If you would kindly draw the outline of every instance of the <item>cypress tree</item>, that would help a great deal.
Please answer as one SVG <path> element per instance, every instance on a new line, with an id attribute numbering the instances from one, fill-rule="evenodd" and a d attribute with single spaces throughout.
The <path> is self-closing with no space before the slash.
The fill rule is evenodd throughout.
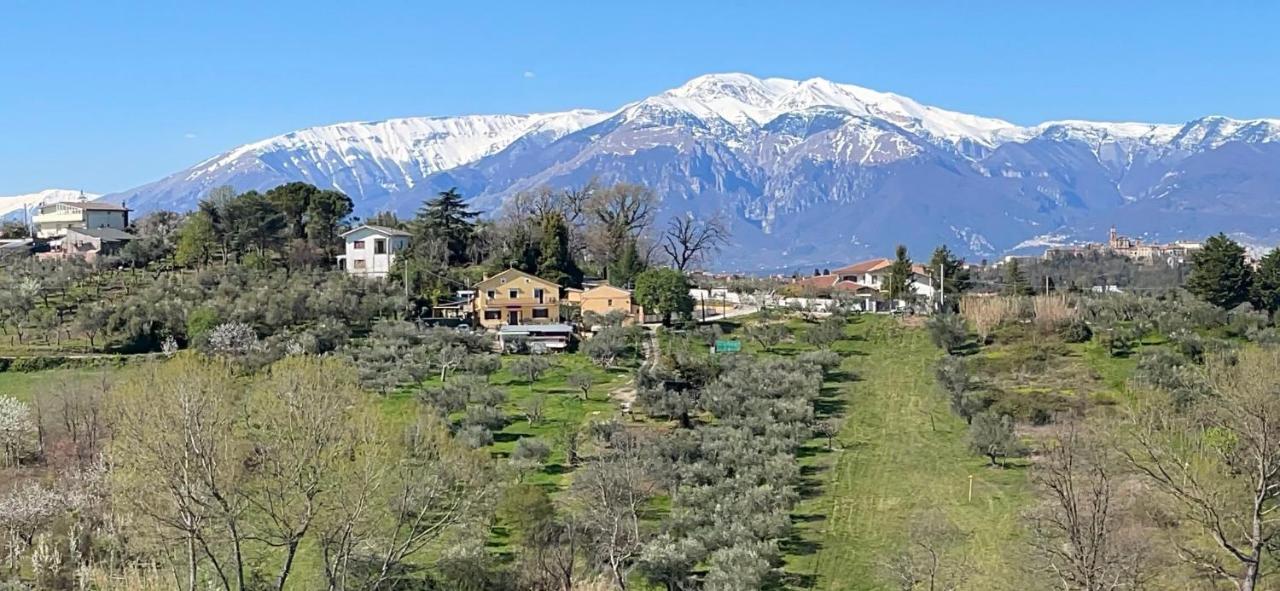
<path id="1" fill-rule="evenodd" d="M 558 212 L 552 212 L 545 215 L 541 222 L 541 237 L 538 276 L 566 287 L 580 287 L 582 283 L 582 272 L 572 257 L 569 248 L 569 230 L 562 214 Z"/>
<path id="2" fill-rule="evenodd" d="M 912 262 L 908 256 L 907 249 L 904 245 L 897 245 L 895 253 L 895 260 L 892 264 L 886 287 L 890 299 L 897 300 L 907 300 L 911 295 L 910 285 L 912 270 Z"/>
<path id="3" fill-rule="evenodd" d="M 625 287 L 631 284 L 637 275 L 645 270 L 646 266 L 640 257 L 635 240 L 631 239 L 624 242 L 621 252 L 615 261 L 608 267 L 608 280 L 613 286 Z"/>

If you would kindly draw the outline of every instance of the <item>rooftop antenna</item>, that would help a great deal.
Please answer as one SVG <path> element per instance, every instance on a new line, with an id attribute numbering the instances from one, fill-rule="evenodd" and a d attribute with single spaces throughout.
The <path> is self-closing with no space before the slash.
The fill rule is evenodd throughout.
<path id="1" fill-rule="evenodd" d="M 87 201 L 82 189 L 79 192 L 78 200 L 83 203 L 83 202 Z"/>

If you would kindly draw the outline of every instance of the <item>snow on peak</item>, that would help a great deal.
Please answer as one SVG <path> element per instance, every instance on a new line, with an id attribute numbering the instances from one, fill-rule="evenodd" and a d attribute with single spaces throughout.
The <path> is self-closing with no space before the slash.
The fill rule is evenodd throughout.
<path id="1" fill-rule="evenodd" d="M 357 160 L 378 162 L 382 168 L 412 166 L 422 175 L 465 165 L 498 152 L 530 133 L 549 134 L 554 139 L 599 122 L 607 114 L 591 110 L 574 110 L 565 112 L 521 115 L 472 115 L 452 117 L 412 117 L 370 122 L 353 122 L 308 128 L 244 145 L 200 163 L 189 172 L 187 179 L 192 180 L 231 165 L 245 157 L 255 157 L 278 152 L 298 156 L 304 154 L 317 159 L 333 159 L 352 166 Z"/>
<path id="2" fill-rule="evenodd" d="M 0 196 L 0 217 L 26 209 L 30 210 L 43 204 L 65 201 L 92 200 L 98 199 L 101 195 L 68 189 L 47 189 L 34 193 L 10 196 Z"/>
<path id="3" fill-rule="evenodd" d="M 995 144 L 1001 135 L 1018 128 L 1012 124 L 998 119 L 987 118 L 925 106 L 909 98 L 815 77 L 801 81 L 779 78 L 756 78 L 746 74 L 732 73 L 699 76 L 679 87 L 659 95 L 668 105 L 700 116 L 713 115 L 736 125 L 762 125 L 784 114 L 816 107 L 835 107 L 857 115 L 881 118 L 901 127 L 951 141 L 967 139 L 990 145 Z"/>

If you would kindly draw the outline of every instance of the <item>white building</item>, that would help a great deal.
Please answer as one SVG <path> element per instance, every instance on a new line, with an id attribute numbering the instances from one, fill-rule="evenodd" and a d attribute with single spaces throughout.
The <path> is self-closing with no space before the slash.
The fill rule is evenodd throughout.
<path id="1" fill-rule="evenodd" d="M 363 225 L 342 234 L 345 245 L 345 254 L 337 256 L 339 268 L 346 270 L 349 274 L 377 278 L 385 277 L 394 263 L 396 254 L 408 248 L 411 235 L 405 231 L 381 226 Z"/>
<path id="2" fill-rule="evenodd" d="M 53 238 L 65 235 L 68 229 L 92 229 L 108 228 L 122 231 L 127 228 L 129 221 L 129 211 L 124 205 L 95 201 L 77 201 L 73 202 L 59 202 L 42 205 L 32 220 L 36 230 L 36 236 L 40 238 Z"/>

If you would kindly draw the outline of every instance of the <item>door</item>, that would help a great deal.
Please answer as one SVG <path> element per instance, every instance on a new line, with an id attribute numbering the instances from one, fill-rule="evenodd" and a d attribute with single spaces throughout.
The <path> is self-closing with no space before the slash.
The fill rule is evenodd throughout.
<path id="1" fill-rule="evenodd" d="M 520 324 L 520 312 L 517 310 L 511 310 L 507 312 L 507 323 L 512 325 L 516 325 Z"/>

